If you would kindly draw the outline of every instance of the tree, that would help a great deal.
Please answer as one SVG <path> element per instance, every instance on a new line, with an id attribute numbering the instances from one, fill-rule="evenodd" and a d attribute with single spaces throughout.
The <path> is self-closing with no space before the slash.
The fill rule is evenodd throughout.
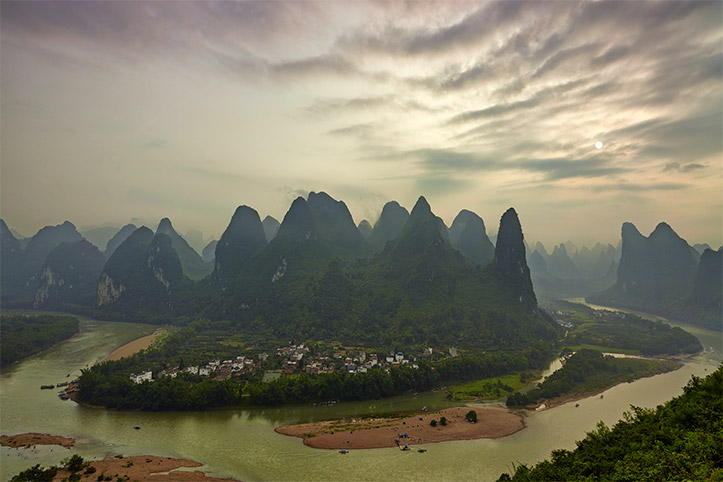
<path id="1" fill-rule="evenodd" d="M 436 419 L 432 419 L 430 422 L 430 426 L 435 427 L 437 426 L 437 421 Z"/>
<path id="2" fill-rule="evenodd" d="M 446 417 L 442 416 L 440 419 L 440 423 L 442 426 L 446 426 L 447 425 L 447 421 Z"/>
<path id="3" fill-rule="evenodd" d="M 470 410 L 466 415 L 465 417 L 468 422 L 475 423 L 477 422 L 477 415 L 475 410 Z"/>

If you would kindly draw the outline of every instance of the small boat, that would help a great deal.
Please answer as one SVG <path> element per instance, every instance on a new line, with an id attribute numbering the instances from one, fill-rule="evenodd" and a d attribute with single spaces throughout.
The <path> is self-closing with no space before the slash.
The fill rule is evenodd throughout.
<path id="1" fill-rule="evenodd" d="M 56 383 L 56 387 L 63 387 L 68 385 L 70 383 L 68 382 L 61 382 L 57 384 Z"/>
<path id="2" fill-rule="evenodd" d="M 55 387 L 55 386 L 51 384 L 52 385 L 41 385 L 40 389 L 54 389 Z"/>
<path id="3" fill-rule="evenodd" d="M 575 405 L 576 408 L 580 406 L 579 402 L 578 404 L 577 402 Z"/>
<path id="4" fill-rule="evenodd" d="M 135 425 L 134 428 L 136 430 L 140 430 L 141 427 L 139 425 Z"/>
<path id="5" fill-rule="evenodd" d="M 419 453 L 424 453 L 428 450 L 427 449 L 421 448 L 416 451 Z"/>
<path id="6" fill-rule="evenodd" d="M 348 454 L 349 452 L 350 451 L 346 449 L 343 449 L 339 450 L 339 453 L 342 454 Z"/>
<path id="7" fill-rule="evenodd" d="M 603 399 L 604 397 L 603 393 L 602 395 L 601 393 L 600 398 Z"/>

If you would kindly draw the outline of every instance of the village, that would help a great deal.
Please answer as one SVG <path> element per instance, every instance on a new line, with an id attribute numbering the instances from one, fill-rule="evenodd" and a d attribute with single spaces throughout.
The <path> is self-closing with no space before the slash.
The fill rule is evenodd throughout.
<path id="1" fill-rule="evenodd" d="M 417 358 L 413 355 L 390 351 L 385 355 L 374 353 L 368 354 L 364 351 L 339 350 L 332 354 L 320 353 L 311 357 L 309 346 L 290 344 L 292 345 L 277 348 L 275 356 L 279 358 L 274 365 L 279 366 L 278 361 L 281 360 L 281 368 L 273 369 L 265 369 L 264 381 L 269 381 L 283 374 L 291 374 L 300 371 L 314 375 L 342 370 L 351 374 L 364 373 L 372 369 L 388 370 L 393 367 L 407 366 L 418 369 Z M 234 359 L 210 361 L 204 365 L 178 366 L 160 371 L 155 378 L 151 370 L 130 374 L 130 379 L 137 384 L 165 377 L 176 378 L 181 372 L 220 380 L 224 380 L 263 369 L 269 363 L 269 354 L 261 353 L 256 357 L 238 356 Z M 433 355 L 433 348 L 429 347 L 424 349 L 419 356 L 423 358 Z M 457 352 L 455 348 L 449 348 L 450 356 L 456 356 Z"/>

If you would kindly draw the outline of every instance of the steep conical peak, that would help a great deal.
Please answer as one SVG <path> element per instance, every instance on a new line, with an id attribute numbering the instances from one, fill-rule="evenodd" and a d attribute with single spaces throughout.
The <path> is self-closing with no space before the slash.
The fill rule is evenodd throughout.
<path id="1" fill-rule="evenodd" d="M 567 256 L 567 252 L 566 245 L 561 243 L 561 244 L 555 246 L 553 250 L 553 256 L 557 255 L 562 256 L 562 255 Z"/>
<path id="2" fill-rule="evenodd" d="M 382 248 L 387 241 L 394 239 L 401 233 L 409 217 L 409 212 L 396 201 L 389 201 L 384 206 L 380 216 L 375 224 L 371 235 L 368 242 L 377 249 Z"/>
<path id="3" fill-rule="evenodd" d="M 308 239 L 312 236 L 315 225 L 312 215 L 307 202 L 303 197 L 297 197 L 292 203 L 289 209 L 285 215 L 277 233 L 277 238 L 298 237 L 300 236 Z"/>
<path id="4" fill-rule="evenodd" d="M 430 205 L 429 204 L 424 196 L 420 196 L 417 201 L 410 214 L 410 217 L 417 217 L 427 215 L 431 215 L 432 214 Z"/>
<path id="5" fill-rule="evenodd" d="M 260 218 L 256 210 L 247 206 L 239 206 L 234 213 L 228 226 L 221 237 L 215 249 L 215 274 L 217 280 L 225 279 L 230 280 L 238 276 L 242 266 L 251 256 L 262 249 L 267 243 L 266 238 Z"/>
<path id="6" fill-rule="evenodd" d="M 535 251 L 537 251 L 544 257 L 549 255 L 544 245 L 539 241 L 538 241 L 535 246 Z"/>
<path id="7" fill-rule="evenodd" d="M 122 242 L 130 236 L 137 228 L 134 224 L 128 224 L 124 226 L 107 242 L 104 253 L 107 259 L 109 258 Z"/>
<path id="8" fill-rule="evenodd" d="M 134 242 L 148 244 L 152 239 L 155 233 L 145 226 L 141 226 L 141 227 L 135 230 L 126 240 L 131 240 Z"/>
<path id="9" fill-rule="evenodd" d="M 156 230 L 156 233 L 161 233 L 168 234 L 172 231 L 175 232 L 171 222 L 168 218 L 163 218 L 159 223 L 159 224 Z"/>
<path id="10" fill-rule="evenodd" d="M 470 222 L 481 226 L 482 231 L 486 234 L 486 228 L 482 219 L 475 213 L 466 209 L 462 209 L 454 219 L 449 229 L 449 235 L 452 245 L 455 246 L 460 237 L 460 236 Z"/>
<path id="11" fill-rule="evenodd" d="M 240 234 L 244 234 L 248 237 L 253 237 L 260 240 L 262 235 L 264 240 L 265 239 L 259 213 L 254 209 L 245 205 L 240 205 L 235 211 L 227 228 L 227 232 L 232 229 L 236 231 Z"/>
<path id="12" fill-rule="evenodd" d="M 664 222 L 660 222 L 656 227 L 654 231 L 650 234 L 649 239 L 653 242 L 662 241 L 679 242 L 681 241 L 685 242 L 672 228 L 671 226 Z"/>
<path id="13" fill-rule="evenodd" d="M 520 302 L 528 309 L 534 309 L 537 305 L 528 267 L 526 261 L 524 242 L 522 230 L 517 213 L 514 209 L 510 208 L 501 217 L 495 252 L 494 264 L 496 275 L 501 279 L 506 281 L 519 297 Z"/>
<path id="14" fill-rule="evenodd" d="M 450 239 L 454 247 L 476 264 L 481 265 L 486 265 L 494 258 L 494 247 L 486 234 L 486 229 L 483 220 L 476 214 L 467 210 L 462 210 L 455 219 L 449 231 Z"/>
<path id="15" fill-rule="evenodd" d="M 349 250 L 355 250 L 363 247 L 365 243 L 344 201 L 337 201 L 324 192 L 316 193 L 310 192 L 308 199 L 308 206 L 316 223 L 318 236 L 331 246 Z"/>
<path id="16" fill-rule="evenodd" d="M 66 220 L 60 226 L 66 229 L 69 229 L 76 230 L 76 226 L 72 223 L 71 222 Z"/>
<path id="17" fill-rule="evenodd" d="M 628 222 L 624 222 L 621 231 L 621 235 L 623 240 L 629 239 L 642 238 L 646 238 L 639 231 L 634 224 Z"/>

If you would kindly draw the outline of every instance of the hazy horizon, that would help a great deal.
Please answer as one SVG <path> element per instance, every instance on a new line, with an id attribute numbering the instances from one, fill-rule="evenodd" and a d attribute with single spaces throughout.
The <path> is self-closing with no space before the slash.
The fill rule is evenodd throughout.
<path id="1" fill-rule="evenodd" d="M 30 237 L 41 227 L 70 220 L 78 227 L 112 222 L 121 225 L 138 216 L 152 229 L 167 216 L 181 235 L 193 227 L 218 240 L 237 206 L 245 204 L 280 221 L 295 197 L 320 190 L 347 204 L 357 224 L 364 218 L 373 224 L 384 203 L 394 199 L 409 210 L 421 194 L 449 226 L 460 209 L 471 209 L 483 218 L 489 233 L 495 233 L 502 213 L 511 205 L 518 211 L 527 241 L 541 241 L 548 248 L 571 239 L 578 247 L 599 242 L 617 244 L 622 222 L 633 222 L 646 237 L 663 220 L 691 244 L 708 243 L 715 249 L 723 243 L 723 3 L 715 1 L 547 2 L 302 2 L 66 2 L 4 1 L 0 3 L 1 167 L 0 214 L 9 226 Z"/>

